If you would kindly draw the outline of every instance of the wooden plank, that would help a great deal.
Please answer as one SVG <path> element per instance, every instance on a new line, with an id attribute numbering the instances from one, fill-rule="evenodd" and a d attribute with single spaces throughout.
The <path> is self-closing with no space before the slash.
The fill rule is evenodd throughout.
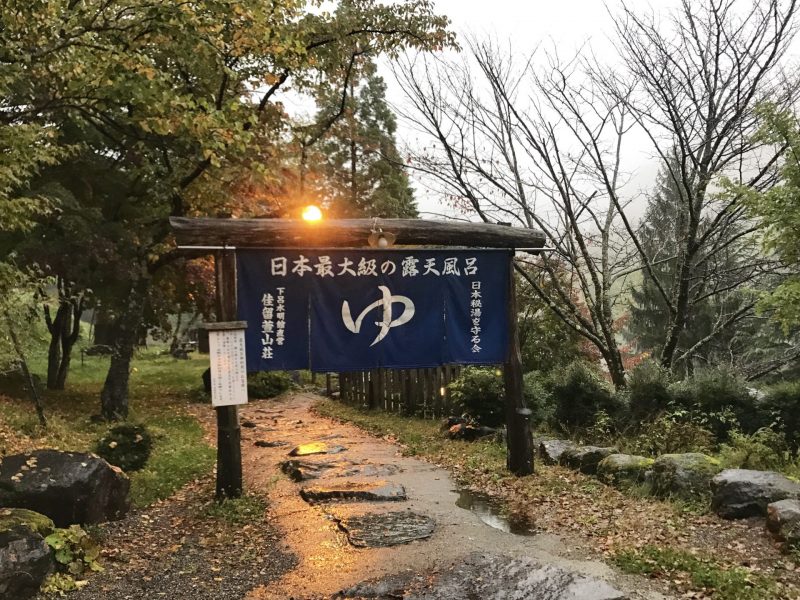
<path id="1" fill-rule="evenodd" d="M 372 219 L 353 219 L 325 220 L 312 224 L 297 219 L 230 219 L 171 217 L 170 223 L 178 245 L 192 247 L 229 246 L 239 248 L 293 248 L 364 247 L 376 224 Z M 397 245 L 428 245 L 452 247 L 515 248 L 534 249 L 544 247 L 546 237 L 541 231 L 487 223 L 412 219 L 379 219 L 376 226 L 395 235 Z"/>
<path id="2" fill-rule="evenodd" d="M 225 498 L 239 498 L 242 494 L 241 430 L 239 425 L 238 406 L 222 406 L 216 408 L 217 420 L 217 459 L 216 496 L 219 501 Z M 220 322 L 235 321 L 237 314 L 236 263 L 234 251 L 222 251 L 215 254 L 215 268 L 217 315 Z"/>

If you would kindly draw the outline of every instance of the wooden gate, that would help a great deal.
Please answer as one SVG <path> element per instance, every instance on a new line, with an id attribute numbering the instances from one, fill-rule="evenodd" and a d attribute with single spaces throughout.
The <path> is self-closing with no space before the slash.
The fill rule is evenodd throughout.
<path id="1" fill-rule="evenodd" d="M 422 369 L 375 369 L 367 371 L 339 373 L 339 389 L 341 401 L 352 405 L 433 419 L 451 415 L 459 411 L 453 407 L 448 384 L 460 375 L 462 366 L 448 365 L 442 367 Z"/>

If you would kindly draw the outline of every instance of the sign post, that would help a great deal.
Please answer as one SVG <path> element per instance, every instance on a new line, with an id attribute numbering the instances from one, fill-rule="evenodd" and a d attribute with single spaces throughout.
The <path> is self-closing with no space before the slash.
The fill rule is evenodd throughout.
<path id="1" fill-rule="evenodd" d="M 305 223 L 290 219 L 225 219 L 170 217 L 178 248 L 198 257 L 215 251 L 218 322 L 242 318 L 255 319 L 246 340 L 248 370 L 311 368 L 315 370 L 343 371 L 352 359 L 369 368 L 413 368 L 445 364 L 504 364 L 506 420 L 508 431 L 508 469 L 517 475 L 527 475 L 533 472 L 533 447 L 530 429 L 530 411 L 524 404 L 512 254 L 518 250 L 534 254 L 544 251 L 545 234 L 540 231 L 497 224 L 399 219 L 350 219 L 316 222 L 311 231 Z M 242 466 L 237 405 L 216 406 L 218 426 L 217 498 L 238 497 L 242 491 Z M 250 251 L 272 252 L 268 262 L 257 263 L 254 270 L 242 261 L 244 305 L 237 301 L 237 258 L 230 243 L 236 244 L 241 262 Z M 385 231 L 398 246 L 384 249 L 379 257 L 361 249 L 376 233 Z M 511 253 L 493 264 L 488 254 L 477 255 L 478 249 L 505 249 Z M 266 273 L 273 279 L 262 289 L 258 289 Z M 375 283 L 364 288 L 358 281 L 363 279 Z M 303 284 L 288 281 L 296 276 Z M 334 249 L 346 253 L 335 257 Z"/>
<path id="2" fill-rule="evenodd" d="M 533 443 L 530 422 L 531 411 L 524 403 L 521 357 L 518 332 L 518 315 L 513 258 L 513 254 L 510 259 L 508 303 L 508 353 L 504 368 L 505 405 L 507 435 L 507 467 L 510 472 L 520 476 L 533 474 Z"/>
<path id="3" fill-rule="evenodd" d="M 213 334 L 217 337 L 216 342 L 228 342 L 227 347 L 231 352 L 225 357 L 225 346 L 218 344 L 216 348 L 210 348 L 212 359 L 212 399 L 215 388 L 224 394 L 214 403 L 217 416 L 217 454 L 216 499 L 221 500 L 227 498 L 239 498 L 242 493 L 241 431 L 239 423 L 238 404 L 242 397 L 242 373 L 244 377 L 244 398 L 246 402 L 246 374 L 243 363 L 244 349 L 240 348 L 241 356 L 232 356 L 235 346 L 230 344 L 241 337 L 242 347 L 244 342 L 243 330 L 247 323 L 235 322 L 237 309 L 236 260 L 234 251 L 226 249 L 215 253 L 215 267 L 217 316 L 219 323 L 210 325 L 209 344 Z M 217 368 L 220 375 L 215 378 L 214 350 L 217 350 L 218 357 Z"/>

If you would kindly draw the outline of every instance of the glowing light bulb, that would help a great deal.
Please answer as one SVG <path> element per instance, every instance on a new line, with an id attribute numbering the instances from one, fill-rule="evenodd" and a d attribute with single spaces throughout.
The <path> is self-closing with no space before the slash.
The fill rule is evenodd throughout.
<path id="1" fill-rule="evenodd" d="M 389 245 L 389 241 L 382 234 L 378 239 L 377 244 L 379 248 L 387 248 Z"/>

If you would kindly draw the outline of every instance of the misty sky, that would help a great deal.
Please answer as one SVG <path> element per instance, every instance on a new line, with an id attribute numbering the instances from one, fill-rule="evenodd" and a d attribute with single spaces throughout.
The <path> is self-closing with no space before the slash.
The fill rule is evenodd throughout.
<path id="1" fill-rule="evenodd" d="M 609 38 L 611 23 L 609 12 L 619 6 L 619 0 L 611 0 L 607 3 L 600 0 L 532 0 L 527 2 L 515 0 L 436 0 L 437 11 L 450 17 L 453 29 L 460 35 L 491 38 L 521 55 L 526 55 L 538 46 L 557 47 L 560 55 L 570 56 L 588 44 L 600 59 L 612 61 L 615 53 Z M 628 162 L 635 171 L 630 185 L 639 189 L 651 188 L 659 165 L 652 158 L 646 142 L 643 138 L 638 148 L 632 148 L 631 152 L 637 156 Z M 438 213 L 444 212 L 436 194 L 429 193 L 419 182 L 414 181 L 420 210 Z M 648 5 L 657 13 L 678 5 L 678 0 L 655 0 L 649 3 L 633 0 L 635 6 L 645 10 Z M 403 104 L 403 95 L 388 70 L 384 70 L 389 89 L 389 101 L 395 105 Z M 413 146 L 421 141 L 401 123 L 399 137 L 402 143 Z"/>

